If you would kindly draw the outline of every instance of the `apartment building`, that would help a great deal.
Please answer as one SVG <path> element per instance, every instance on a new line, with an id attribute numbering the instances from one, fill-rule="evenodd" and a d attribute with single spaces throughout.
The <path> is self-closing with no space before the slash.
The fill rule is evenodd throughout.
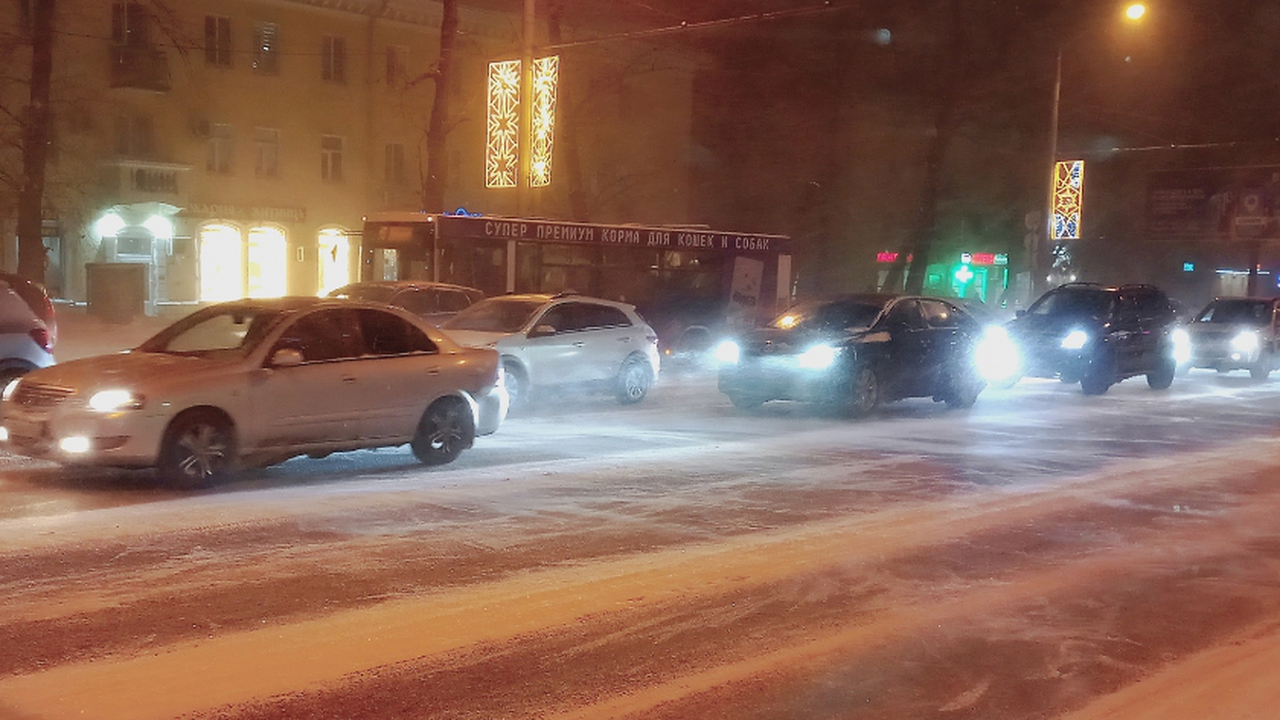
<path id="1" fill-rule="evenodd" d="M 362 217 L 376 210 L 421 210 L 421 178 L 426 166 L 425 135 L 434 93 L 431 73 L 438 58 L 441 7 L 436 3 L 389 0 L 59 0 L 55 52 L 55 143 L 46 202 L 46 244 L 50 257 L 48 285 L 63 298 L 84 299 L 87 266 L 118 262 L 148 264 L 148 296 L 152 302 L 202 302 L 239 297 L 321 293 L 357 278 Z M 693 62 L 658 48 L 585 45 L 561 54 L 562 113 L 573 113 L 572 133 L 557 131 L 558 148 L 574 143 L 579 208 L 584 196 L 594 222 L 687 222 L 689 134 Z M 489 61 L 520 56 L 520 3 L 463 2 L 451 98 L 446 205 L 488 214 L 512 214 L 518 209 L 515 190 L 484 186 L 486 71 Z M 526 214 L 568 219 L 570 194 L 565 169 L 556 168 L 551 185 L 524 197 Z M 5 265 L 14 265 L 13 222 L 6 219 Z"/>

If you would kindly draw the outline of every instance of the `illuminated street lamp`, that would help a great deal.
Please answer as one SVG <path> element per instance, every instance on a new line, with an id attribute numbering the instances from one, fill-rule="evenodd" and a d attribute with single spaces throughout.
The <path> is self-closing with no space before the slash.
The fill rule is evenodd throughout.
<path id="1" fill-rule="evenodd" d="M 1083 161 L 1078 160 L 1059 162 L 1057 158 L 1058 151 L 1059 119 L 1062 78 L 1063 46 L 1060 42 L 1057 49 L 1050 130 L 1049 178 L 1045 217 L 1045 237 L 1050 240 L 1079 239 L 1083 191 Z M 1040 288 L 1047 279 L 1042 266 L 1039 233 L 1035 233 L 1031 243 L 1030 266 L 1032 299 L 1040 294 Z M 1145 18 L 1146 8 L 1142 3 L 1132 3 L 1125 8 L 1124 17 L 1132 23 Z"/>

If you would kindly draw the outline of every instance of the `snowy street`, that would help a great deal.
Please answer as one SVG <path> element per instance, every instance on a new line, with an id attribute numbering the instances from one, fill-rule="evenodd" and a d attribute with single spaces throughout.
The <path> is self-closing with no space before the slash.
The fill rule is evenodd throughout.
<path id="1" fill-rule="evenodd" d="M 669 377 L 639 406 L 621 407 L 605 396 L 565 396 L 517 417 L 443 469 L 419 467 L 405 448 L 303 459 L 248 473 L 227 486 L 190 496 L 157 487 L 147 474 L 67 469 L 0 456 L 0 588 L 7 599 L 0 650 L 0 717 L 434 718 L 439 717 L 640 718 L 1237 717 L 1280 701 L 1265 669 L 1280 650 L 1280 543 L 1277 439 L 1280 384 L 1197 370 L 1161 394 L 1133 378 L 1097 398 L 1043 379 L 985 393 L 969 412 L 918 399 L 891 404 L 870 420 L 845 421 L 805 406 L 773 402 L 751 413 L 733 409 L 708 376 Z"/>

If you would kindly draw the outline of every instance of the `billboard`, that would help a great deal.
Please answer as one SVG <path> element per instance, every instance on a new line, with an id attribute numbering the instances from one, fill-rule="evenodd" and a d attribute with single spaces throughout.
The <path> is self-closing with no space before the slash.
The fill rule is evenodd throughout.
<path id="1" fill-rule="evenodd" d="M 1148 241 L 1186 242 L 1280 240 L 1280 165 L 1232 168 L 1212 168 L 1156 172 L 1152 174 L 1148 185 L 1146 216 L 1146 232 Z"/>

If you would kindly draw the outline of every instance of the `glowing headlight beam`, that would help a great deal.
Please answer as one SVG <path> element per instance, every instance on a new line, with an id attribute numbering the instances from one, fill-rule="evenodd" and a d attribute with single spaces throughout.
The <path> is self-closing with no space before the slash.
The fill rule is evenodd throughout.
<path id="1" fill-rule="evenodd" d="M 1003 326 L 993 326 L 986 329 L 974 349 L 974 361 L 979 374 L 989 382 L 1001 382 L 1017 376 L 1021 367 L 1021 357 L 1017 346 Z"/>
<path id="2" fill-rule="evenodd" d="M 1081 330 L 1073 330 L 1066 335 L 1061 342 L 1061 348 L 1069 350 L 1078 350 L 1083 348 L 1087 343 L 1089 339 L 1088 334 Z"/>
<path id="3" fill-rule="evenodd" d="M 89 409 L 99 412 L 113 412 L 126 409 L 134 409 L 142 407 L 142 399 L 127 390 L 113 389 L 98 392 L 91 396 L 88 402 Z"/>
<path id="4" fill-rule="evenodd" d="M 798 363 L 801 368 L 816 370 L 826 369 L 834 363 L 837 353 L 837 349 L 829 345 L 819 344 L 808 348 L 798 356 Z"/>
<path id="5" fill-rule="evenodd" d="M 1171 332 L 1172 350 L 1174 359 L 1177 364 L 1181 365 L 1189 363 L 1192 359 L 1193 351 L 1192 343 L 1190 335 L 1184 328 L 1176 328 Z"/>
<path id="6" fill-rule="evenodd" d="M 717 345 L 713 353 L 713 357 L 719 362 L 725 364 L 737 364 L 740 358 L 741 351 L 739 346 L 735 341 L 726 340 Z"/>
<path id="7" fill-rule="evenodd" d="M 1244 353 L 1250 353 L 1257 349 L 1259 344 L 1258 334 L 1254 331 L 1242 331 L 1232 338 L 1230 344 L 1233 351 Z"/>

